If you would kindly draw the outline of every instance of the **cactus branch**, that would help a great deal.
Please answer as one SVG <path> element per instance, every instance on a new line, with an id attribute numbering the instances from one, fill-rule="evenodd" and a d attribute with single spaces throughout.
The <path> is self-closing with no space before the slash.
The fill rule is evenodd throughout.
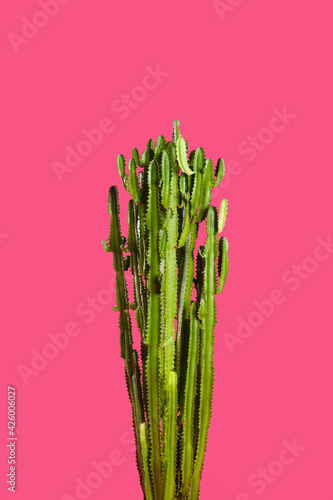
<path id="1" fill-rule="evenodd" d="M 132 151 L 127 174 L 124 155 L 118 154 L 117 165 L 123 188 L 130 193 L 127 215 L 128 230 L 126 239 L 121 233 L 118 193 L 116 185 L 109 189 L 109 210 L 111 221 L 109 239 L 103 241 L 104 251 L 113 253 L 113 265 L 116 275 L 116 307 L 112 308 L 119 316 L 120 354 L 124 361 L 125 380 L 131 407 L 136 450 L 136 461 L 144 500 L 198 500 L 200 492 L 200 485 L 211 417 L 214 380 L 213 354 L 214 350 L 214 331 L 217 317 L 215 297 L 224 287 L 228 270 L 228 243 L 224 235 L 217 240 L 225 225 L 227 212 L 227 200 L 222 200 L 218 217 L 216 208 L 211 205 L 213 187 L 217 187 L 224 176 L 225 168 L 223 160 L 219 158 L 214 172 L 212 160 L 206 157 L 203 148 L 199 147 L 188 154 L 190 144 L 181 136 L 178 120 L 174 120 L 172 141 L 167 141 L 162 134 L 156 140 L 148 139 L 146 148 L 141 155 L 135 146 Z M 206 244 L 198 246 L 201 225 L 206 227 Z M 132 331 L 131 315 L 135 316 L 135 321 L 139 335 Z M 133 299 L 128 299 L 128 283 L 132 285 Z M 140 343 L 139 348 L 133 348 L 136 337 Z"/>

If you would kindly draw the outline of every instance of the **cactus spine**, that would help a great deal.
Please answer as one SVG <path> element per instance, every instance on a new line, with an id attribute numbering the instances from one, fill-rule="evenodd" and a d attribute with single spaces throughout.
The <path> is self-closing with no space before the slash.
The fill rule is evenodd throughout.
<path id="1" fill-rule="evenodd" d="M 133 148 L 127 174 L 124 155 L 118 155 L 117 164 L 123 187 L 132 197 L 128 205 L 128 240 L 121 235 L 117 187 L 111 186 L 109 193 L 109 210 L 111 217 L 110 239 L 102 241 L 105 251 L 113 253 L 113 263 L 116 274 L 116 291 L 119 320 L 121 354 L 125 364 L 125 378 L 131 406 L 136 447 L 136 459 L 144 500 L 198 500 L 200 491 L 200 484 L 211 416 L 214 375 L 213 359 L 216 310 L 215 296 L 224 286 L 228 270 L 228 243 L 224 235 L 218 240 L 218 234 L 223 230 L 227 213 L 227 201 L 222 200 L 219 218 L 216 208 L 211 206 L 212 190 L 222 179 L 225 171 L 223 159 L 219 159 L 214 173 L 212 160 L 206 158 L 202 147 L 188 153 L 188 144 L 180 134 L 179 123 L 176 119 L 173 126 L 173 140 L 168 143 L 162 135 L 157 138 L 156 145 L 151 138 L 141 158 L 137 148 Z M 140 354 L 134 349 L 130 308 L 135 317 L 141 341 Z M 206 243 L 196 251 L 201 222 L 206 221 Z M 134 303 L 130 305 L 127 291 L 128 267 L 132 275 Z"/>

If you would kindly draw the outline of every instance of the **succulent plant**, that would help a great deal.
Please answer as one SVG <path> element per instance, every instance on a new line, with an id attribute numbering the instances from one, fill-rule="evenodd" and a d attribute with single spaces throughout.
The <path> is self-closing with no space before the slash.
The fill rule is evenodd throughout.
<path id="1" fill-rule="evenodd" d="M 219 238 L 225 223 L 227 211 L 227 201 L 222 199 L 219 217 L 215 207 L 211 205 L 212 189 L 218 186 L 224 175 L 224 162 L 220 158 L 214 171 L 212 160 L 206 159 L 204 150 L 200 147 L 188 153 L 188 144 L 180 134 L 179 121 L 175 120 L 173 126 L 173 140 L 168 142 L 162 135 L 158 137 L 156 143 L 151 139 L 142 155 L 134 147 L 127 171 L 123 155 L 117 157 L 117 164 L 123 187 L 129 192 L 132 198 L 128 205 L 128 238 L 121 235 L 117 186 L 111 186 L 109 193 L 109 210 L 111 217 L 110 239 L 102 241 L 105 251 L 113 253 L 113 263 L 116 276 L 117 310 L 119 314 L 120 344 L 121 356 L 124 360 L 126 384 L 131 405 L 136 448 L 136 458 L 144 500 L 198 499 L 212 409 L 214 374 L 213 358 L 216 317 L 215 295 L 222 291 L 228 271 L 228 242 L 224 236 Z M 140 335 L 140 354 L 134 348 L 130 308 L 133 312 Z M 206 221 L 206 245 L 198 245 L 199 225 Z M 128 301 L 127 283 L 133 283 L 134 303 Z"/>

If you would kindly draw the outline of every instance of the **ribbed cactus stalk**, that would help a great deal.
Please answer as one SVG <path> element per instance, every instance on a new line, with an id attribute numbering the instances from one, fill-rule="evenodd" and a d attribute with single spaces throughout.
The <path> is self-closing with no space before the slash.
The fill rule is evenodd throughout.
<path id="1" fill-rule="evenodd" d="M 221 200 L 219 216 L 215 207 L 211 205 L 212 189 L 218 186 L 224 175 L 224 162 L 219 158 L 215 171 L 211 160 L 206 158 L 202 147 L 188 153 L 188 144 L 180 134 L 178 119 L 173 124 L 173 140 L 168 142 L 161 135 L 155 144 L 151 138 L 141 156 L 137 148 L 133 149 L 127 172 L 124 156 L 118 155 L 117 164 L 123 187 L 132 195 L 128 207 L 128 238 L 121 235 L 117 186 L 111 186 L 109 193 L 109 210 L 111 217 L 110 239 L 102 241 L 105 251 L 113 253 L 113 263 L 116 276 L 116 292 L 119 321 L 121 355 L 125 365 L 125 378 L 132 411 L 137 463 L 144 500 L 198 500 L 200 492 L 200 486 L 211 416 L 214 378 L 213 354 L 214 350 L 214 331 L 216 323 L 216 294 L 222 291 L 228 271 L 228 243 L 225 237 L 218 236 L 223 230 L 227 213 L 227 200 Z M 135 319 L 140 338 L 140 350 L 134 348 L 131 316 Z M 133 288 L 134 303 L 128 302 L 127 283 Z M 203 235 L 206 244 L 198 246 Z"/>

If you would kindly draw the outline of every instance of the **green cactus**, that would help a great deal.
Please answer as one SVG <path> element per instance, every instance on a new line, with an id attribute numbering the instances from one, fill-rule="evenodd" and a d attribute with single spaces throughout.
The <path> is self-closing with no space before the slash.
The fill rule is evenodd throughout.
<path id="1" fill-rule="evenodd" d="M 223 159 L 219 159 L 214 173 L 212 160 L 206 159 L 204 150 L 200 147 L 188 153 L 188 144 L 179 133 L 179 121 L 175 120 L 173 126 L 173 140 L 168 142 L 161 134 L 156 141 L 149 139 L 141 158 L 137 148 L 133 148 L 127 174 L 124 155 L 118 155 L 117 164 L 123 187 L 131 196 L 128 206 L 128 240 L 121 235 L 117 186 L 111 186 L 109 194 L 109 210 L 111 217 L 110 239 L 103 241 L 104 250 L 113 253 L 113 262 L 116 278 L 117 311 L 119 318 L 121 356 L 125 365 L 125 379 L 131 406 L 136 449 L 136 459 L 144 500 L 198 500 L 200 492 L 200 484 L 211 416 L 214 378 L 213 354 L 216 319 L 216 295 L 222 291 L 228 271 L 228 243 L 225 237 L 218 238 L 225 225 L 227 213 L 227 201 L 222 199 L 219 217 L 215 207 L 211 206 L 212 189 L 218 186 L 225 172 Z M 133 314 L 140 336 L 140 350 L 134 349 L 130 308 L 134 309 Z M 206 243 L 196 250 L 201 222 L 206 221 Z M 127 269 L 131 270 L 134 304 L 129 302 L 127 290 L 128 278 Z"/>

